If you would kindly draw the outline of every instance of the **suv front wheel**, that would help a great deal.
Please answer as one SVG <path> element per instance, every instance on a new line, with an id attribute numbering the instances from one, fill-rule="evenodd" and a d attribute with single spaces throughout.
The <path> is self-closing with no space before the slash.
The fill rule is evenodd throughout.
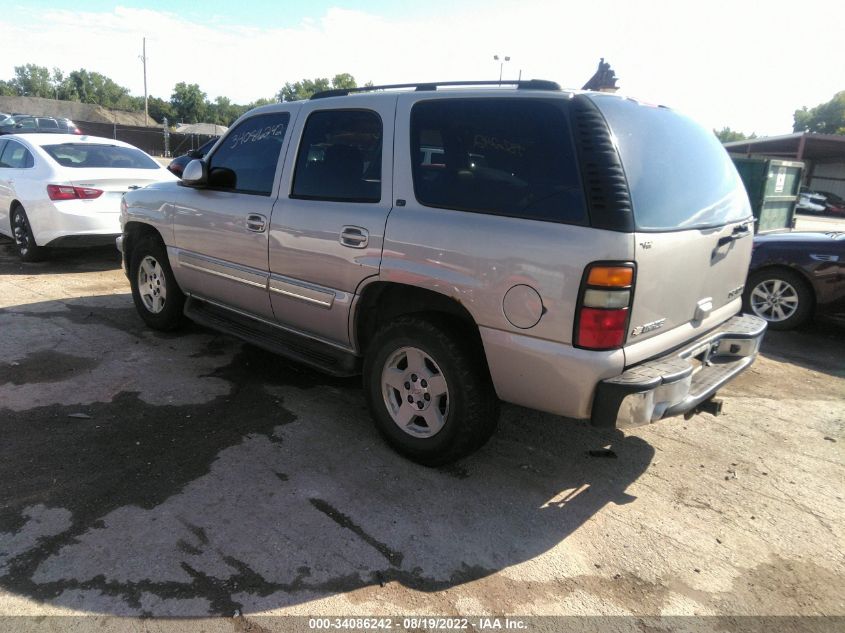
<path id="1" fill-rule="evenodd" d="M 182 323 L 185 298 L 175 279 L 170 265 L 165 247 L 159 239 L 151 236 L 141 239 L 131 252 L 130 265 L 130 281 L 134 303 L 139 314 L 148 326 L 157 330 L 166 331 L 176 329 Z"/>
<path id="2" fill-rule="evenodd" d="M 394 449 L 414 461 L 429 466 L 436 466 L 454 461 L 480 448 L 494 432 L 498 423 L 499 402 L 491 383 L 483 355 L 447 322 L 436 318 L 403 317 L 386 325 L 375 335 L 364 362 L 365 393 L 378 430 Z"/>

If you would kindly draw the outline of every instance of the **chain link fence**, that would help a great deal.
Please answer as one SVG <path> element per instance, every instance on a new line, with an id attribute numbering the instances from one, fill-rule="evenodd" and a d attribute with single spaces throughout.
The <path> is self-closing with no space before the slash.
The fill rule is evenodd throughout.
<path id="1" fill-rule="evenodd" d="M 116 139 L 133 145 L 151 155 L 165 157 L 182 155 L 192 149 L 196 149 L 209 140 L 216 137 L 210 135 L 192 134 L 184 134 L 169 132 L 162 128 L 155 128 L 107 123 L 80 121 L 74 121 L 83 134 Z"/>

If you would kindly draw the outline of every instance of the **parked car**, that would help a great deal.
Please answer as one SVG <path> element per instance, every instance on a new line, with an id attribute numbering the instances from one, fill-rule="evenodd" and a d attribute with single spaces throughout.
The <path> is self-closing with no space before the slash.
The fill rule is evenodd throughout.
<path id="1" fill-rule="evenodd" d="M 766 320 L 771 328 L 781 330 L 792 329 L 805 323 L 815 314 L 845 313 L 845 232 L 783 232 L 756 235 L 754 239 L 754 249 L 743 299 L 745 310 Z"/>
<path id="2" fill-rule="evenodd" d="M 84 246 L 113 243 L 120 230 L 119 219 L 120 201 L 124 192 L 155 182 L 177 180 L 167 170 L 142 151 L 126 143 L 110 139 L 86 136 L 47 134 L 25 134 L 0 137 L 0 233 L 14 238 L 21 260 L 36 261 L 46 256 L 48 247 Z"/>
<path id="3" fill-rule="evenodd" d="M 205 143 L 198 148 L 190 150 L 185 154 L 173 159 L 167 167 L 170 172 L 181 178 L 184 168 L 191 160 L 203 158 L 218 139 L 216 136 Z"/>
<path id="4" fill-rule="evenodd" d="M 172 330 L 186 317 L 334 375 L 360 375 L 376 427 L 395 450 L 425 465 L 444 464 L 476 450 L 495 432 L 499 399 L 573 418 L 588 418 L 598 427 L 630 426 L 704 410 L 718 414 L 715 391 L 753 363 L 767 323 L 759 317 L 740 314 L 742 289 L 751 255 L 753 219 L 747 195 L 732 162 L 712 132 L 675 111 L 608 94 L 564 92 L 552 82 L 530 81 L 508 88 L 440 88 L 430 83 L 413 90 L 339 90 L 315 95 L 311 99 L 256 108 L 240 118 L 205 159 L 189 162 L 179 183 L 161 183 L 124 195 L 120 244 L 137 311 L 151 329 Z"/>
<path id="5" fill-rule="evenodd" d="M 81 135 L 81 132 L 74 122 L 67 118 L 40 117 L 25 115 L 13 115 L 1 121 L 0 122 L 0 134 L 39 133 L 76 134 Z"/>
<path id="6" fill-rule="evenodd" d="M 0 123 L 1 123 L 11 116 L 11 114 L 0 112 Z"/>
<path id="7" fill-rule="evenodd" d="M 825 191 L 816 191 L 817 194 L 822 196 L 825 198 L 824 205 L 825 206 L 824 213 L 832 215 L 845 215 L 845 199 L 833 193 Z"/>
<path id="8" fill-rule="evenodd" d="M 825 212 L 825 197 L 810 191 L 802 190 L 799 195 L 796 205 L 796 212 L 815 214 L 821 214 Z"/>

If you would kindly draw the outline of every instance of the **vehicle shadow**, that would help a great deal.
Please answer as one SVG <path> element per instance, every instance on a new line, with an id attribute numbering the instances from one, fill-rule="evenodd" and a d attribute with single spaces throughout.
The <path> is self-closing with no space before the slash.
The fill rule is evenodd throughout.
<path id="1" fill-rule="evenodd" d="M 818 317 L 800 328 L 788 331 L 778 331 L 770 329 L 766 332 L 762 348 L 762 353 L 772 358 L 789 362 L 802 367 L 845 379 L 845 317 Z"/>
<path id="2" fill-rule="evenodd" d="M 226 337 L 190 325 L 180 336 L 162 336 L 139 328 L 128 294 L 30 304 L 0 311 L 0 326 L 13 337 L 0 348 L 7 363 L 0 371 L 0 590 L 45 604 L 114 615 L 183 616 L 258 612 L 367 588 L 377 592 L 392 582 L 420 591 L 439 591 L 483 578 L 547 553 L 608 505 L 636 502 L 625 490 L 642 475 L 654 457 L 654 448 L 641 438 L 591 429 L 587 424 L 506 405 L 498 434 L 481 451 L 457 464 L 441 469 L 424 468 L 401 458 L 383 444 L 370 421 L 358 379 L 332 379 Z M 71 332 L 58 343 L 38 343 L 57 330 Z"/>
<path id="3" fill-rule="evenodd" d="M 114 245 L 80 248 L 50 249 L 48 258 L 43 262 L 24 263 L 19 258 L 13 241 L 5 236 L 0 236 L 0 274 L 7 275 L 19 275 L 28 276 L 50 274 L 62 274 L 86 272 L 100 272 L 118 269 L 121 265 L 121 255 Z"/>

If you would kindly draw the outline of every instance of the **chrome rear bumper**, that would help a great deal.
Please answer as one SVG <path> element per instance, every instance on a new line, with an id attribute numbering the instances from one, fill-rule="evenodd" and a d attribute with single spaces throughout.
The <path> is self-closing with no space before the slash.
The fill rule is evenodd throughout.
<path id="1" fill-rule="evenodd" d="M 752 315 L 738 315 L 680 349 L 664 356 L 650 360 L 625 370 L 622 375 L 599 382 L 592 410 L 591 421 L 594 426 L 624 428 L 643 425 L 660 419 L 693 411 L 703 402 L 712 397 L 716 391 L 752 364 L 759 350 L 766 327 L 764 320 Z"/>

